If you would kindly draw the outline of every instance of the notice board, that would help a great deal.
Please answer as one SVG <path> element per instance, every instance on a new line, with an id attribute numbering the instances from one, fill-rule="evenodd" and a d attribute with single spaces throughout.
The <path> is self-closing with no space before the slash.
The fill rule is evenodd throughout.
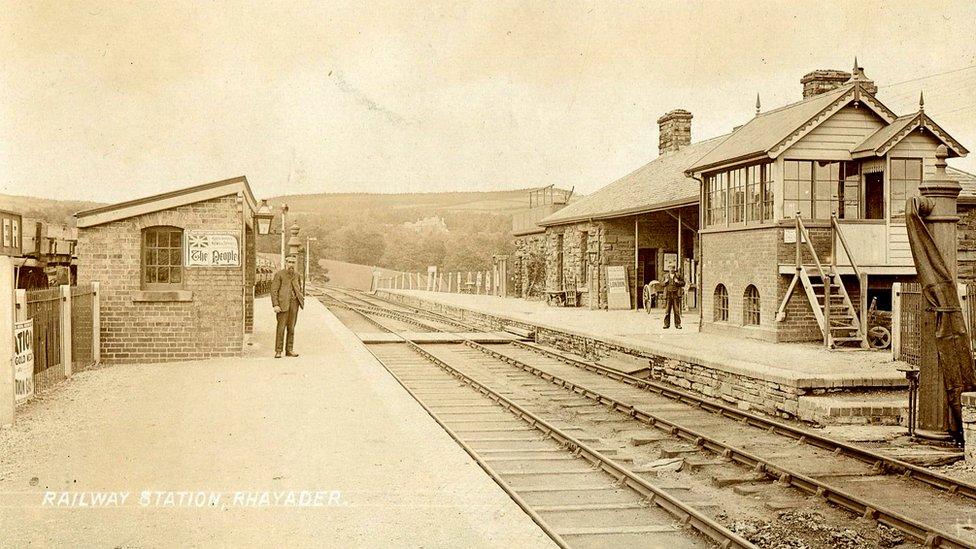
<path id="1" fill-rule="evenodd" d="M 627 272 L 626 266 L 609 266 L 606 268 L 607 276 L 607 297 L 608 309 L 612 310 L 629 309 L 631 305 Z"/>

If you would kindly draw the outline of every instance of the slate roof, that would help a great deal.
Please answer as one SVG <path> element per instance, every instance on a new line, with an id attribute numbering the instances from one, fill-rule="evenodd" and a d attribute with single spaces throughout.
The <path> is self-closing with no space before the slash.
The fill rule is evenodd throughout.
<path id="1" fill-rule="evenodd" d="M 699 181 L 684 175 L 685 169 L 729 136 L 725 135 L 685 146 L 677 151 L 664 154 L 644 166 L 589 195 L 542 219 L 538 224 L 542 226 L 557 225 L 598 218 L 608 218 L 643 213 L 685 205 L 697 204 L 699 200 Z"/>
<path id="2" fill-rule="evenodd" d="M 951 167 L 947 167 L 946 173 L 949 178 L 958 181 L 962 188 L 959 197 L 959 201 L 970 203 L 976 203 L 976 175 Z"/>
<path id="3" fill-rule="evenodd" d="M 257 204 L 245 175 L 232 178 L 213 182 L 100 207 L 77 212 L 75 216 L 79 228 L 94 226 L 148 213 L 151 213 L 221 196 L 239 193 L 244 193 L 245 201 L 253 212 L 257 209 Z"/>
<path id="4" fill-rule="evenodd" d="M 834 90 L 820 94 L 786 106 L 759 114 L 729 135 L 727 139 L 687 168 L 690 172 L 717 163 L 763 155 L 798 128 L 850 91 L 855 83 L 842 85 Z"/>

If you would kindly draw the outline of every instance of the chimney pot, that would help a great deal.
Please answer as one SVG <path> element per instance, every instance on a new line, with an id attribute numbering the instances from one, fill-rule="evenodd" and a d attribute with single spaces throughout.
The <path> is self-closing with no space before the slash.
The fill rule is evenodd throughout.
<path id="1" fill-rule="evenodd" d="M 675 109 L 661 116 L 657 121 L 659 128 L 659 154 L 676 151 L 691 143 L 691 121 L 693 117 L 692 113 L 683 109 Z"/>

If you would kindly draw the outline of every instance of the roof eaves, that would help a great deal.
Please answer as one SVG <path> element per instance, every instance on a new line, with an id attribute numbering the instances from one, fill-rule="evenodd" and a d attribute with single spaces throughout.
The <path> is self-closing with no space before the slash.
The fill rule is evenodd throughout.
<path id="1" fill-rule="evenodd" d="M 247 182 L 245 175 L 236 177 L 167 192 L 103 206 L 77 212 L 74 217 L 83 217 L 111 211 L 128 207 L 165 199 L 172 198 L 197 191 L 210 189 L 237 182 Z"/>
<path id="2" fill-rule="evenodd" d="M 203 200 L 209 199 L 230 194 L 241 194 L 251 211 L 255 211 L 257 205 L 245 175 L 232 178 L 213 182 L 109 205 L 77 212 L 74 216 L 78 227 L 96 226 L 109 222 L 180 205 L 180 197 L 202 194 Z M 228 193 L 220 193 L 221 187 L 237 186 L 237 189 L 228 189 Z M 167 204 L 167 206 L 154 209 L 149 205 L 154 203 Z M 130 214 L 124 214 L 127 209 Z"/>
<path id="3" fill-rule="evenodd" d="M 593 220 L 600 220 L 631 216 L 689 206 L 698 205 L 700 201 L 700 197 L 691 197 L 689 198 L 681 199 L 658 203 L 650 206 L 645 206 L 618 210 L 592 215 L 581 215 L 548 221 L 544 219 L 537 224 L 546 227 L 573 224 Z"/>
<path id="4" fill-rule="evenodd" d="M 694 166 L 683 173 L 688 177 L 693 177 L 693 173 L 701 173 L 737 164 L 763 159 L 769 158 L 769 155 L 764 151 L 757 151 L 733 158 L 715 162 L 709 164 L 698 166 Z"/>

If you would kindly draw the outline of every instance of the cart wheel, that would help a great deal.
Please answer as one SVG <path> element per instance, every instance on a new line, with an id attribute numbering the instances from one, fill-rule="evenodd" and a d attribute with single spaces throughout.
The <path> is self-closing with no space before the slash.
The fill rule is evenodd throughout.
<path id="1" fill-rule="evenodd" d="M 870 346 L 874 349 L 883 349 L 888 348 L 891 342 L 891 334 L 889 330 L 882 326 L 875 326 L 870 328 L 867 335 Z"/>

